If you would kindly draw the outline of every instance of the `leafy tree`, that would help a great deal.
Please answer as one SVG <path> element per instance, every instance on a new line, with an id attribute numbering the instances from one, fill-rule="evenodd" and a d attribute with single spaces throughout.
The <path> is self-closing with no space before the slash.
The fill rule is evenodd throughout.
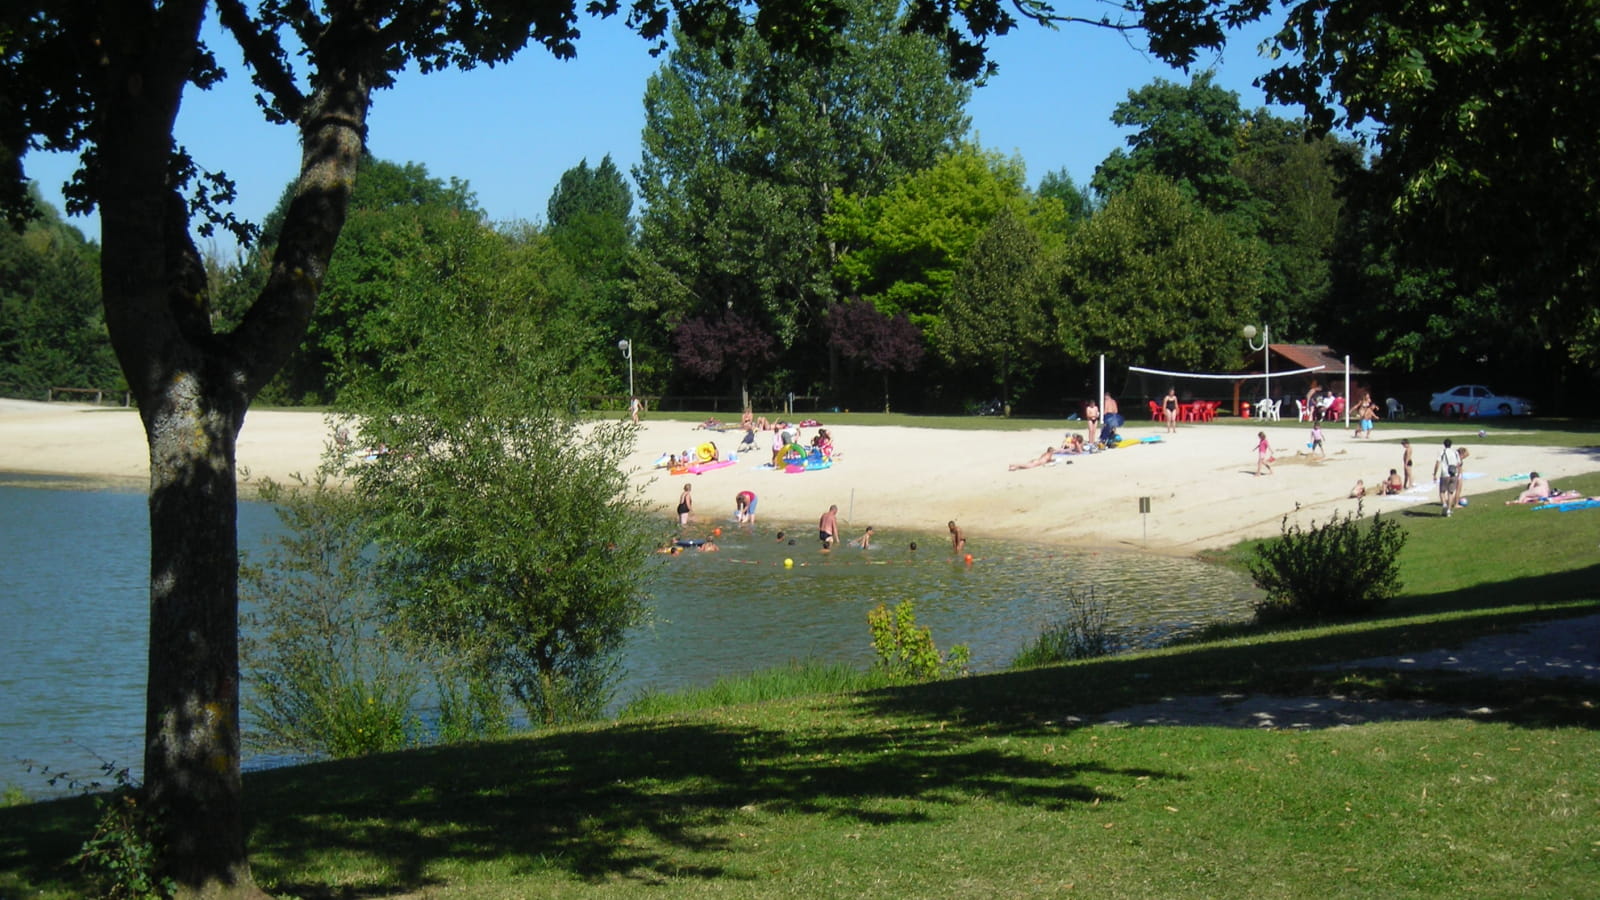
<path id="1" fill-rule="evenodd" d="M 124 382 L 113 357 L 100 306 L 100 288 L 97 280 L 98 252 L 76 229 L 62 221 L 54 209 L 45 207 L 44 217 L 31 223 L 20 233 L 0 229 L 0 389 L 21 392 L 37 399 L 50 386 L 116 388 Z"/>
<path id="2" fill-rule="evenodd" d="M 1062 347 L 1070 358 L 1086 361 L 1103 352 L 1144 364 L 1158 363 L 1198 370 L 1215 369 L 1239 364 L 1236 343 L 1217 339 L 1236 331 L 1240 322 L 1254 319 L 1263 257 L 1256 241 L 1238 236 L 1221 218 L 1205 211 L 1171 182 L 1154 175 L 1138 175 L 1128 189 L 1109 198 L 1104 208 L 1068 240 L 1061 262 L 1056 322 Z"/>
<path id="3" fill-rule="evenodd" d="M 117 0 L 23 0 L 0 8 L 0 82 L 8 87 L 0 123 L 0 211 L 14 225 L 37 213 L 26 191 L 23 157 L 32 148 L 79 152 L 84 165 L 72 186 L 68 212 L 100 210 L 102 298 L 111 341 L 141 411 L 151 459 L 151 651 L 147 687 L 146 793 L 170 841 L 161 862 L 185 894 L 258 896 L 245 853 L 238 760 L 237 573 L 235 445 L 249 405 L 303 339 L 349 206 L 373 91 L 394 86 L 397 74 L 414 63 L 422 73 L 507 60 L 534 42 L 562 58 L 575 54 L 578 17 L 572 0 L 520 5 L 404 0 L 218 3 L 221 26 L 240 46 L 267 119 L 298 128 L 303 152 L 268 279 L 237 325 L 219 332 L 207 308 L 205 269 L 189 228 L 208 236 L 218 226 L 248 237 L 254 230 L 220 208 L 234 197 L 234 184 L 221 172 L 205 169 L 173 141 L 173 126 L 186 88 L 207 88 L 226 76 L 199 35 L 208 0 L 176 0 L 158 5 Z M 685 34 L 695 40 L 730 41 L 749 27 L 781 52 L 825 59 L 847 14 L 838 4 L 764 0 L 753 7 L 716 1 L 686 8 Z M 1017 19 L 997 0 L 950 5 L 913 0 L 906 26 L 944 41 L 952 69 L 962 78 L 985 73 L 984 41 L 1013 27 Z M 1156 55 L 1186 65 L 1198 47 L 1221 44 L 1224 13 L 1136 0 L 1125 28 L 1148 26 Z M 634 0 L 627 19 L 647 39 L 661 41 L 680 7 L 657 0 Z M 1046 7 L 1024 6 L 1018 14 L 1043 21 L 1073 20 Z M 615 15 L 622 4 L 603 1 L 587 8 L 592 14 Z"/>
<path id="4" fill-rule="evenodd" d="M 1114 150 L 1097 169 L 1091 184 L 1104 197 L 1127 189 L 1137 175 L 1153 173 L 1169 179 L 1211 211 L 1226 213 L 1235 209 L 1246 199 L 1247 187 L 1232 169 L 1238 132 L 1245 121 L 1238 94 L 1216 85 L 1211 70 L 1195 75 L 1187 86 L 1160 79 L 1129 93 L 1128 100 L 1117 105 L 1111 117 L 1113 124 L 1139 129 L 1125 139 L 1130 150 Z"/>
<path id="5" fill-rule="evenodd" d="M 1391 270 L 1384 283 L 1412 282 L 1446 270 L 1458 286 L 1422 303 L 1385 303 L 1371 313 L 1394 324 L 1392 339 L 1409 348 L 1388 361 L 1423 366 L 1466 350 L 1469 358 L 1485 357 L 1499 369 L 1539 373 L 1557 382 L 1569 366 L 1592 367 L 1600 358 L 1600 316 L 1592 299 L 1600 288 L 1593 260 L 1600 257 L 1600 161 L 1590 151 L 1600 135 L 1600 111 L 1592 100 L 1600 87 L 1600 71 L 1592 62 L 1600 48 L 1600 30 L 1592 1 L 1431 3 L 1420 0 L 1292 4 L 1276 41 L 1284 62 L 1262 80 L 1269 96 L 1305 105 L 1314 124 L 1321 129 L 1346 128 L 1364 135 L 1377 152 L 1369 173 L 1355 182 L 1355 202 L 1368 212 L 1373 247 L 1413 274 Z M 1461 298 L 1488 296 L 1502 305 L 1494 327 L 1473 335 L 1447 324 Z"/>
<path id="6" fill-rule="evenodd" d="M 1250 115 L 1240 133 L 1231 168 L 1249 192 L 1237 215 L 1243 227 L 1262 240 L 1267 256 L 1262 289 L 1262 315 L 1265 321 L 1279 323 L 1302 339 L 1316 336 L 1322 323 L 1329 322 L 1333 334 L 1346 318 L 1327 308 L 1332 288 L 1334 257 L 1340 248 L 1335 239 L 1347 213 L 1341 192 L 1346 178 L 1361 168 L 1361 153 L 1358 145 L 1331 135 L 1313 136 L 1303 123 L 1286 120 L 1262 110 Z M 1357 315 L 1370 330 L 1370 315 Z"/>
<path id="7" fill-rule="evenodd" d="M 829 233 L 842 251 L 835 273 L 844 285 L 888 315 L 906 314 L 912 323 L 927 332 L 939 319 L 941 302 L 965 256 L 985 228 L 1008 204 L 1027 209 L 1023 163 L 968 146 L 942 157 L 933 167 L 904 177 L 883 194 L 867 196 L 841 195 L 829 220 Z"/>
<path id="8" fill-rule="evenodd" d="M 487 684 L 522 707 L 534 722 L 570 721 L 596 715 L 606 701 L 624 631 L 640 617 L 644 571 L 652 539 L 638 498 L 612 460 L 631 443 L 631 433 L 618 424 L 588 425 L 577 413 L 584 382 L 574 375 L 593 336 L 583 319 L 539 298 L 526 266 L 503 246 L 510 238 L 486 229 L 460 229 L 417 259 L 387 312 L 380 366 L 354 373 L 346 398 L 361 424 L 361 444 L 389 449 L 372 462 L 352 465 L 356 492 L 374 513 L 378 580 L 391 620 L 418 651 L 450 665 L 441 675 L 446 681 Z"/>
<path id="9" fill-rule="evenodd" d="M 1031 362 L 1031 351 L 1041 344 L 1045 333 L 1040 242 L 1011 208 L 1003 208 L 976 241 L 962 268 L 956 274 L 931 338 L 939 352 L 953 363 L 992 369 L 1001 392 L 1000 398 L 1008 414 L 1016 375 Z"/>
<path id="10" fill-rule="evenodd" d="M 853 298 L 829 308 L 825 322 L 829 337 L 829 345 L 847 359 L 870 371 L 879 373 L 882 378 L 884 412 L 890 412 L 889 376 L 897 371 L 914 371 L 924 354 L 921 333 L 904 314 L 891 317 L 881 312 L 870 303 Z"/>
<path id="11" fill-rule="evenodd" d="M 1090 188 L 1078 186 L 1066 168 L 1044 174 L 1035 193 L 1042 198 L 1052 198 L 1058 201 L 1067 220 L 1072 223 L 1082 222 L 1090 217 L 1095 210 L 1095 203 Z"/>
<path id="12" fill-rule="evenodd" d="M 633 194 L 621 173 L 607 154 L 598 166 L 591 168 L 585 160 L 563 173 L 549 200 L 545 231 L 554 247 L 572 266 L 577 290 L 572 302 L 607 335 L 625 335 L 641 333 L 627 307 L 627 264 L 634 245 Z M 615 365 L 615 354 L 606 354 L 607 363 Z"/>
<path id="13" fill-rule="evenodd" d="M 241 653 L 254 690 L 246 704 L 258 728 L 252 739 L 264 747 L 343 758 L 401 749 L 418 740 L 420 725 L 411 706 L 419 684 L 419 665 L 386 636 L 368 553 L 369 537 L 362 503 L 357 496 L 332 483 L 326 470 L 292 485 L 266 483 L 260 499 L 273 505 L 285 530 L 261 564 L 241 565 L 242 594 L 250 611 Z"/>
<path id="14" fill-rule="evenodd" d="M 669 329 L 690 316 L 731 308 L 757 321 L 787 349 L 809 338 L 834 293 L 830 274 L 834 251 L 822 229 L 836 190 L 876 192 L 901 175 L 928 166 L 969 127 L 962 109 L 970 90 L 950 77 L 949 60 L 936 42 L 905 30 L 899 5 L 881 0 L 846 0 L 850 21 L 836 36 L 839 51 L 825 64 L 782 52 L 754 33 L 722 53 L 682 40 L 647 87 L 645 147 L 636 175 L 647 210 L 643 218 L 638 298 Z"/>
<path id="15" fill-rule="evenodd" d="M 676 359 L 683 368 L 696 376 L 711 379 L 726 374 L 732 376 L 745 406 L 749 405 L 748 378 L 755 367 L 769 361 L 773 355 L 775 341 L 754 322 L 729 308 L 720 313 L 692 318 L 682 323 L 673 333 Z"/>

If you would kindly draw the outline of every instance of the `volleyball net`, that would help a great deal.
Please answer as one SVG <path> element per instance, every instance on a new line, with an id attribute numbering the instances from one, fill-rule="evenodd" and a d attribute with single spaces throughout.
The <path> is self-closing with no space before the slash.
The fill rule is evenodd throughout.
<path id="1" fill-rule="evenodd" d="M 1181 403 L 1199 400 L 1222 400 L 1231 403 L 1236 399 L 1253 404 L 1270 395 L 1274 400 L 1303 396 L 1305 378 L 1326 369 L 1324 365 L 1310 367 L 1265 373 L 1212 373 L 1182 372 L 1130 366 L 1120 399 L 1124 405 L 1124 416 L 1134 409 L 1134 405 L 1149 401 L 1160 402 L 1171 387 Z"/>

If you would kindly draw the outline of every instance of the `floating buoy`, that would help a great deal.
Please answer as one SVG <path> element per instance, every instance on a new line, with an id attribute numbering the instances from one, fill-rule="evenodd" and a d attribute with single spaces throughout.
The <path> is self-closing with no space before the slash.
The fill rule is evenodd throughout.
<path id="1" fill-rule="evenodd" d="M 794 564 L 792 558 L 785 558 L 784 563 L 784 568 L 792 568 Z"/>
<path id="2" fill-rule="evenodd" d="M 964 563 L 970 566 L 973 562 L 973 558 L 971 554 L 967 554 L 964 559 Z"/>
<path id="3" fill-rule="evenodd" d="M 722 529 L 719 527 L 715 527 L 712 532 L 714 537 L 720 537 L 722 533 Z"/>

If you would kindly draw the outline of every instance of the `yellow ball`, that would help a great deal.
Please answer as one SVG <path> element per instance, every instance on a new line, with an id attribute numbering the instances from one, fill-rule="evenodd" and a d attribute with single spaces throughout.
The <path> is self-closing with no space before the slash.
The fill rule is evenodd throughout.
<path id="1" fill-rule="evenodd" d="M 792 558 L 786 558 L 784 561 L 784 568 L 792 568 L 794 564 Z"/>

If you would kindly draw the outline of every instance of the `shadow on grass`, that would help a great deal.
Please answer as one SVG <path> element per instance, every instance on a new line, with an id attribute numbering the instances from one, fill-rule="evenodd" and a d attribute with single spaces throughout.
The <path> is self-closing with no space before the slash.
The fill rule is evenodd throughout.
<path id="1" fill-rule="evenodd" d="M 693 724 L 641 724 L 456 748 L 440 748 L 261 774 L 251 780 L 248 793 L 258 811 L 251 838 L 258 869 L 294 873 L 330 850 L 372 860 L 363 870 L 390 873 L 373 890 L 424 886 L 432 864 L 510 863 L 519 868 L 564 870 L 582 880 L 650 883 L 669 878 L 740 879 L 741 873 L 716 864 L 686 868 L 678 853 L 738 853 L 725 828 L 743 817 L 806 815 L 879 825 L 930 820 L 941 806 L 959 806 L 975 795 L 1049 810 L 1118 800 L 1087 781 L 1177 777 L 1150 771 L 1119 771 L 1091 765 L 1054 765 L 1004 754 L 961 735 L 891 723 L 881 732 L 848 734 L 802 727 L 779 732 L 755 726 Z M 326 896 L 316 884 L 280 884 L 280 888 L 306 897 Z"/>
<path id="2" fill-rule="evenodd" d="M 866 719 L 833 699 L 808 710 L 803 701 L 782 731 L 738 722 L 646 723 L 551 734 L 537 738 L 421 750 L 254 773 L 245 778 L 251 850 L 256 878 L 281 893 L 305 898 L 386 896 L 429 886 L 435 865 L 496 865 L 512 871 L 555 870 L 587 882 L 652 884 L 688 878 L 734 881 L 751 876 L 740 868 L 729 825 L 790 816 L 821 816 L 870 826 L 933 821 L 981 796 L 985 801 L 1053 811 L 1118 801 L 1117 788 L 1143 779 L 1177 779 L 1176 773 L 1027 758 L 997 750 L 990 736 L 919 721 Z M 62 864 L 90 828 L 93 811 L 81 800 L 0 810 L 0 870 L 43 884 L 63 878 Z M 371 874 L 367 882 L 332 887 L 315 881 L 320 867 Z"/>
<path id="3" fill-rule="evenodd" d="M 1324 667 L 1346 661 L 1460 646 L 1472 640 L 1516 630 L 1528 623 L 1595 614 L 1600 606 L 1592 602 L 1542 608 L 1503 610 L 1509 599 L 1551 595 L 1558 584 L 1591 597 L 1597 568 L 1517 580 L 1483 588 L 1482 606 L 1442 620 L 1386 619 L 1326 633 L 1299 631 L 1263 633 L 1226 642 L 962 680 L 873 692 L 864 696 L 877 714 L 931 716 L 1020 733 L 1050 733 L 1076 722 L 1092 722 L 1113 711 L 1173 696 L 1216 696 L 1262 693 L 1307 697 L 1429 701 L 1495 711 L 1482 717 L 1533 728 L 1568 727 L 1600 729 L 1600 684 L 1579 679 L 1501 678 L 1431 670 L 1386 671 L 1367 677 Z"/>

